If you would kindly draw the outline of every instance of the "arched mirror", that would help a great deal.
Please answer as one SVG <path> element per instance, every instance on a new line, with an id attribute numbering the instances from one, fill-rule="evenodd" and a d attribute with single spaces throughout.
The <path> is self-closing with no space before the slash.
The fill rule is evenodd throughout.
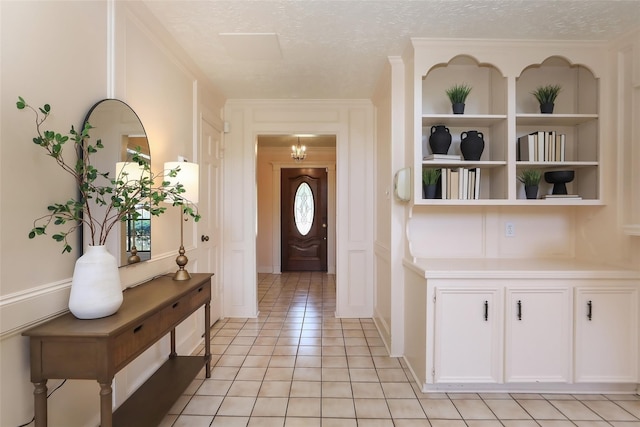
<path id="1" fill-rule="evenodd" d="M 145 130 L 137 114 L 125 103 L 116 99 L 105 99 L 95 104 L 89 111 L 83 123 L 89 122 L 92 127 L 89 133 L 91 141 L 101 140 L 104 147 L 92 156 L 92 163 L 101 172 L 109 172 L 112 177 L 116 174 L 116 163 L 130 161 L 136 150 L 140 150 L 140 156 L 146 158 L 151 165 L 150 148 Z M 109 252 L 115 256 L 120 267 L 126 265 L 150 259 L 151 255 L 151 220 L 149 212 L 141 209 L 139 217 L 135 220 L 129 218 L 123 222 L 117 224 L 118 230 L 113 230 L 109 235 L 106 245 Z M 88 246 L 86 235 L 83 244 L 84 249 Z M 100 210 L 96 205 L 93 209 Z"/>

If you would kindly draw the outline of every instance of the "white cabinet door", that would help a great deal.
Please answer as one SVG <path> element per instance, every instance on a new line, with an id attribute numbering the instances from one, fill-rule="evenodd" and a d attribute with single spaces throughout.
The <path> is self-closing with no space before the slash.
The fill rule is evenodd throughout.
<path id="1" fill-rule="evenodd" d="M 435 312 L 434 379 L 435 383 L 497 383 L 501 381 L 502 349 L 501 335 L 503 319 L 502 314 L 503 304 L 501 294 L 498 289 L 474 289 L 436 288 Z"/>
<path id="2" fill-rule="evenodd" d="M 576 325 L 575 376 L 577 382 L 638 382 L 638 293 L 636 288 L 620 288 L 616 289 L 598 288 L 577 288 L 576 293 L 575 321 Z"/>
<path id="3" fill-rule="evenodd" d="M 567 288 L 519 289 L 507 289 L 506 310 L 506 351 L 505 378 L 507 382 L 568 382 L 570 378 L 570 366 L 572 342 L 571 335 L 571 315 L 570 292 Z"/>

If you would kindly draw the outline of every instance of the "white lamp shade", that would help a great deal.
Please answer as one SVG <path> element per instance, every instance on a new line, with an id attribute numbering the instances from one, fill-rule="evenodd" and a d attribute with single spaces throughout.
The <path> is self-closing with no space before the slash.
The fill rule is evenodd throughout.
<path id="1" fill-rule="evenodd" d="M 199 200 L 199 164 L 188 162 L 167 162 L 164 164 L 165 176 L 165 181 L 169 182 L 171 187 L 181 183 L 185 190 L 185 192 L 180 194 L 181 197 L 187 201 L 196 204 Z M 180 169 L 175 177 L 168 176 L 168 171 L 173 170 L 178 168 Z"/>
<path id="2" fill-rule="evenodd" d="M 140 181 L 141 181 L 144 173 L 144 168 L 136 162 L 116 162 L 116 179 L 123 181 L 125 186 L 138 186 Z"/>

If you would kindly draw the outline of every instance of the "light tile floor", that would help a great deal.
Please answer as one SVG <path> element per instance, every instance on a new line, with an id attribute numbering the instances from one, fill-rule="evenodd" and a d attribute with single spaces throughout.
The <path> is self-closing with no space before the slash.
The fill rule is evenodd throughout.
<path id="1" fill-rule="evenodd" d="M 567 427 L 640 426 L 640 395 L 601 395 L 466 393 L 423 394 L 416 387 L 403 361 L 389 356 L 371 319 L 335 319 L 335 276 L 319 273 L 287 273 L 280 275 L 259 275 L 258 293 L 260 314 L 257 319 L 223 319 L 212 327 L 212 376 L 207 380 L 202 373 L 174 406 L 161 425 L 167 427 L 462 427 Z"/>

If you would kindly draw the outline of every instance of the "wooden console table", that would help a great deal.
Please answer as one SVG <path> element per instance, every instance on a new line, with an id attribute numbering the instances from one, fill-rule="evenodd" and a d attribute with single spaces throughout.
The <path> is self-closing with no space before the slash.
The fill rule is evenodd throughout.
<path id="1" fill-rule="evenodd" d="M 116 314 L 102 319 L 79 320 L 69 313 L 25 331 L 23 335 L 30 337 L 31 380 L 34 384 L 35 427 L 47 427 L 47 379 L 95 379 L 100 385 L 100 413 L 101 427 L 134 427 L 157 426 L 176 400 L 204 366 L 206 370 L 206 377 L 210 378 L 210 326 L 211 274 L 192 274 L 192 279 L 185 281 L 173 281 L 171 275 L 162 276 L 135 287 L 125 290 L 123 304 Z M 171 351 L 168 359 L 140 388 L 112 414 L 112 381 L 116 373 L 168 333 L 171 337 Z M 178 356 L 176 352 L 175 327 L 204 305 L 205 314 L 204 356 Z"/>

